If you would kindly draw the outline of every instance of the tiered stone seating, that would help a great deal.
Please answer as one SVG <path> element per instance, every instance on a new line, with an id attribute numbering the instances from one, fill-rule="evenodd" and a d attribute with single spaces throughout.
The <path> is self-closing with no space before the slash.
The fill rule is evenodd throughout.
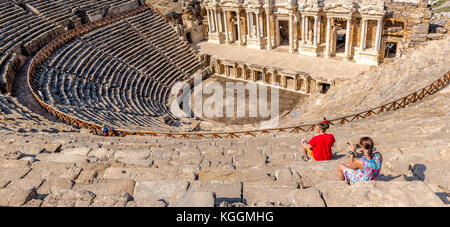
<path id="1" fill-rule="evenodd" d="M 55 25 L 44 20 L 37 16 L 29 14 L 27 11 L 10 1 L 2 1 L 0 5 L 0 85 L 1 93 L 10 92 L 16 74 L 23 60 L 19 55 L 29 56 L 34 53 L 48 42 L 64 31 L 62 27 Z"/>
<path id="2" fill-rule="evenodd" d="M 131 129 L 168 128 L 161 119 L 156 117 L 170 115 L 168 100 L 170 89 L 173 84 L 190 76 L 201 67 L 200 63 L 192 50 L 176 36 L 175 30 L 167 24 L 153 11 L 149 10 L 136 16 L 136 18 L 142 18 L 151 17 L 155 19 L 150 24 L 166 24 L 158 28 L 158 35 L 154 33 L 141 34 L 140 30 L 129 22 L 125 20 L 106 26 L 84 35 L 70 42 L 61 48 L 42 65 L 39 71 L 39 75 L 33 78 L 33 85 L 41 99 L 62 112 L 99 125 L 105 123 L 114 128 Z M 153 42 L 153 36 L 168 37 L 166 42 Z M 175 52 L 168 49 L 167 45 L 174 47 Z"/>
<path id="3" fill-rule="evenodd" d="M 81 24 L 81 18 L 77 11 L 84 11 L 88 17 L 86 22 L 88 22 L 100 19 L 112 13 L 118 13 L 135 8 L 139 5 L 139 0 L 58 0 L 54 1 L 42 0 L 25 0 L 24 3 L 32 7 L 38 11 L 39 15 L 49 21 L 60 23 L 66 26 L 77 26 Z"/>
<path id="4" fill-rule="evenodd" d="M 194 206 L 215 192 L 215 197 L 200 205 L 207 206 L 423 206 L 443 206 L 448 203 L 449 173 L 448 133 L 450 116 L 448 110 L 449 88 L 397 112 L 387 112 L 367 120 L 361 120 L 344 126 L 332 127 L 329 131 L 335 135 L 337 142 L 333 148 L 334 154 L 333 160 L 324 162 L 302 161 L 299 147 L 300 139 L 312 137 L 313 133 L 299 134 L 277 133 L 275 138 L 272 134 L 228 139 L 182 139 L 130 136 L 122 138 L 104 138 L 81 133 L 35 134 L 23 138 L 19 135 L 7 134 L 1 129 L 0 171 L 0 191 L 0 205 L 53 206 Z M 348 161 L 346 141 L 355 142 L 363 135 L 369 135 L 374 139 L 376 148 L 384 157 L 380 181 L 355 184 L 350 186 L 338 181 L 336 172 L 337 164 Z M 8 193 L 32 195 L 27 200 L 7 201 Z M 183 203 L 185 196 L 191 199 L 189 203 Z M 28 191 L 33 186 L 37 194 Z M 1 182 L 9 182 L 3 189 Z M 16 150 L 22 153 L 10 153 Z"/>
<path id="5" fill-rule="evenodd" d="M 166 56 L 186 75 L 190 75 L 199 69 L 198 60 L 192 52 L 193 50 L 186 45 L 183 45 L 182 40 L 178 37 L 176 33 L 170 32 L 171 28 L 168 23 L 164 23 L 162 18 L 153 11 L 147 11 L 141 15 L 137 15 L 126 20 L 138 31 L 136 32 L 147 40 Z"/>
<path id="6" fill-rule="evenodd" d="M 42 116 L 37 114 L 30 110 L 19 102 L 17 98 L 1 94 L 0 95 L 0 130 L 5 132 L 14 134 L 17 133 L 22 133 L 31 132 L 35 133 L 40 132 L 45 132 L 49 133 L 63 131 L 71 131 L 73 127 L 58 121 L 52 122 Z"/>
<path id="7" fill-rule="evenodd" d="M 391 63 L 381 65 L 375 69 L 361 74 L 355 78 L 344 81 L 329 89 L 326 95 L 313 96 L 309 97 L 305 104 L 302 104 L 300 118 L 292 119 L 286 119 L 285 124 L 291 124 L 295 121 L 308 122 L 325 117 L 332 119 L 368 110 L 396 100 L 406 96 L 423 88 L 430 84 L 450 71 L 450 61 L 448 57 L 450 54 L 450 37 L 447 35 L 445 39 L 427 43 L 427 45 L 412 49 Z"/>

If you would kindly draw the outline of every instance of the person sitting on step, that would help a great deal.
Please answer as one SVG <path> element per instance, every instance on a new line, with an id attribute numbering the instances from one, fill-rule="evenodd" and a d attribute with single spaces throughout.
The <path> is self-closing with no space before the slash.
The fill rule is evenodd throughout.
<path id="1" fill-rule="evenodd" d="M 301 147 L 303 154 L 302 158 L 305 162 L 309 160 L 308 153 L 312 156 L 314 160 L 319 161 L 330 160 L 332 156 L 332 147 L 335 142 L 335 138 L 334 138 L 333 134 L 326 134 L 326 131 L 329 127 L 329 122 L 325 120 L 315 125 L 315 131 L 319 134 L 312 138 L 309 142 L 303 139 Z"/>
<path id="2" fill-rule="evenodd" d="M 102 124 L 102 128 L 103 136 L 106 137 L 110 136 L 112 135 L 112 131 L 104 124 Z"/>
<path id="3" fill-rule="evenodd" d="M 362 137 L 358 145 L 350 145 L 349 149 L 350 149 L 349 153 L 350 155 L 348 163 L 343 163 L 338 165 L 338 178 L 341 180 L 346 180 L 348 184 L 363 181 L 377 180 L 378 176 L 379 177 L 382 165 L 382 155 L 378 152 L 374 152 L 374 145 L 373 140 L 369 137 Z M 361 159 L 355 159 L 355 153 L 357 148 L 361 148 L 364 154 Z"/>

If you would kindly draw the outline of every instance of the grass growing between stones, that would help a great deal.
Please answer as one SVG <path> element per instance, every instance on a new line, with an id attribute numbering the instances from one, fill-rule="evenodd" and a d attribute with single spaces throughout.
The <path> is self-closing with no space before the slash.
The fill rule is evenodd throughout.
<path id="1" fill-rule="evenodd" d="M 432 9 L 436 8 L 440 6 L 449 0 L 441 0 L 439 1 L 435 4 L 431 6 Z"/>
<path id="2" fill-rule="evenodd" d="M 435 10 L 433 10 L 433 13 L 439 13 L 446 12 L 450 12 L 450 6 L 449 6 Z"/>

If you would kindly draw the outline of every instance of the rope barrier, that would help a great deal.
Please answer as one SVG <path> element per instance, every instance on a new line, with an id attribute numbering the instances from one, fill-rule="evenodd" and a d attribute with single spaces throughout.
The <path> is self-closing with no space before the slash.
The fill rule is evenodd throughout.
<path id="1" fill-rule="evenodd" d="M 75 38 L 99 28 L 138 14 L 150 9 L 153 10 L 161 16 L 165 18 L 157 9 L 150 5 L 149 7 L 144 6 L 136 9 L 119 14 L 110 16 L 100 20 L 86 24 L 73 30 L 67 32 L 49 43 L 34 56 L 27 71 L 28 81 L 28 85 L 34 98 L 44 109 L 63 121 L 78 128 L 85 128 L 97 135 L 102 135 L 102 128 L 100 125 L 82 120 L 74 116 L 71 116 L 56 109 L 44 102 L 36 93 L 39 87 L 33 83 L 38 67 L 58 49 Z M 281 132 L 296 133 L 313 131 L 315 123 L 276 128 L 226 132 L 222 131 L 210 132 L 151 132 L 116 129 L 112 129 L 112 136 L 117 136 L 122 137 L 128 135 L 153 136 L 163 136 L 166 138 L 210 138 L 219 139 L 229 138 L 231 139 L 243 136 L 250 136 L 255 137 L 262 134 L 268 134 L 274 132 Z M 365 119 L 371 116 L 390 111 L 395 111 L 423 99 L 424 97 L 429 96 L 438 91 L 447 85 L 450 79 L 450 72 L 447 73 L 429 85 L 404 97 L 372 109 L 362 112 L 330 120 L 328 120 L 330 125 L 342 125 L 360 119 Z"/>

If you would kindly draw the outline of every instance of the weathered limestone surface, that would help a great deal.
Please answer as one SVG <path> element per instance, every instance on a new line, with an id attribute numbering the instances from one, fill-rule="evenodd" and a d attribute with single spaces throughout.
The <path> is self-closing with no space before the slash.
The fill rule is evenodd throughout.
<path id="1" fill-rule="evenodd" d="M 118 206 L 122 207 L 153 206 L 161 207 L 174 206 L 314 206 L 445 206 L 450 204 L 449 148 L 450 138 L 450 91 L 448 87 L 419 102 L 394 112 L 388 112 L 341 126 L 333 125 L 329 132 L 334 134 L 337 141 L 333 149 L 333 160 L 324 162 L 302 161 L 299 146 L 301 139 L 313 137 L 314 132 L 259 134 L 255 137 L 213 139 L 209 138 L 190 139 L 141 136 L 107 137 L 95 136 L 85 129 L 79 129 L 36 114 L 40 109 L 30 106 L 33 110 L 22 105 L 20 100 L 1 93 L 0 98 L 0 206 L 25 206 L 36 207 L 65 206 Z M 372 108 L 390 101 L 423 87 L 449 71 L 449 39 L 443 30 L 437 34 L 424 36 L 428 29 L 426 25 L 415 25 L 412 29 L 416 39 L 440 39 L 402 53 L 402 57 L 392 62 L 373 69 L 351 80 L 343 82 L 329 90 L 327 94 L 312 96 L 300 108 L 300 117 L 293 117 L 288 113 L 281 123 L 291 125 L 298 122 L 315 121 L 325 116 L 329 119 Z M 368 182 L 349 185 L 337 181 L 337 164 L 348 161 L 346 142 L 356 142 L 362 135 L 369 135 L 374 139 L 376 148 L 383 156 L 383 167 L 379 181 Z M 41 33 L 32 40 L 10 51 L 35 52 L 62 28 Z M 26 58 L 17 52 L 4 69 L 8 77 L 16 76 L 14 72 Z M 139 1 L 132 0 L 110 8 L 110 13 L 135 7 Z M 107 12 L 105 7 L 101 9 L 83 12 L 93 20 L 101 19 Z M 76 26 L 81 24 L 80 18 L 73 18 L 69 16 L 54 23 Z M 139 103 L 130 103 L 116 109 L 120 112 L 147 108 L 134 108 Z M 94 87 L 80 87 L 87 99 L 93 100 Z M 33 4 L 25 7 L 34 13 L 44 11 Z M 150 119 L 138 118 L 139 114 L 124 115 L 140 122 Z M 101 99 L 94 103 L 98 109 L 107 108 Z M 207 129 L 208 125 L 218 127 L 214 123 L 204 122 L 201 129 Z M 67 63 L 73 72 L 78 66 Z M 86 104 L 76 103 L 82 111 Z M 229 126 L 238 129 L 252 126 Z M 401 32 L 398 28 L 389 31 Z"/>
<path id="2" fill-rule="evenodd" d="M 36 192 L 35 188 L 27 189 L 28 190 L 15 189 L 11 189 L 3 188 L 5 189 L 0 189 L 0 206 L 22 206 L 26 204 L 27 202 L 36 198 Z"/>
<path id="3" fill-rule="evenodd" d="M 138 205 L 139 205 L 141 201 L 148 201 L 163 201 L 168 204 L 170 204 L 175 201 L 177 196 L 182 193 L 186 192 L 190 183 L 185 181 L 171 180 L 160 180 L 158 181 L 145 181 L 137 182 L 134 191 L 134 197 Z"/>
<path id="4" fill-rule="evenodd" d="M 216 203 L 219 204 L 224 201 L 228 203 L 242 202 L 242 182 L 213 181 L 194 181 L 190 183 L 188 191 L 191 192 L 211 192 L 215 193 Z"/>
<path id="5" fill-rule="evenodd" d="M 443 206 L 444 204 L 434 192 L 427 185 L 420 181 L 408 182 L 391 182 L 364 182 L 349 186 L 342 182 L 328 182 L 316 187 L 321 191 L 327 206 Z"/>
<path id="6" fill-rule="evenodd" d="M 216 202 L 215 201 L 215 194 L 210 192 L 189 191 L 188 191 L 181 194 L 176 198 L 175 205 L 177 207 L 214 207 Z"/>

